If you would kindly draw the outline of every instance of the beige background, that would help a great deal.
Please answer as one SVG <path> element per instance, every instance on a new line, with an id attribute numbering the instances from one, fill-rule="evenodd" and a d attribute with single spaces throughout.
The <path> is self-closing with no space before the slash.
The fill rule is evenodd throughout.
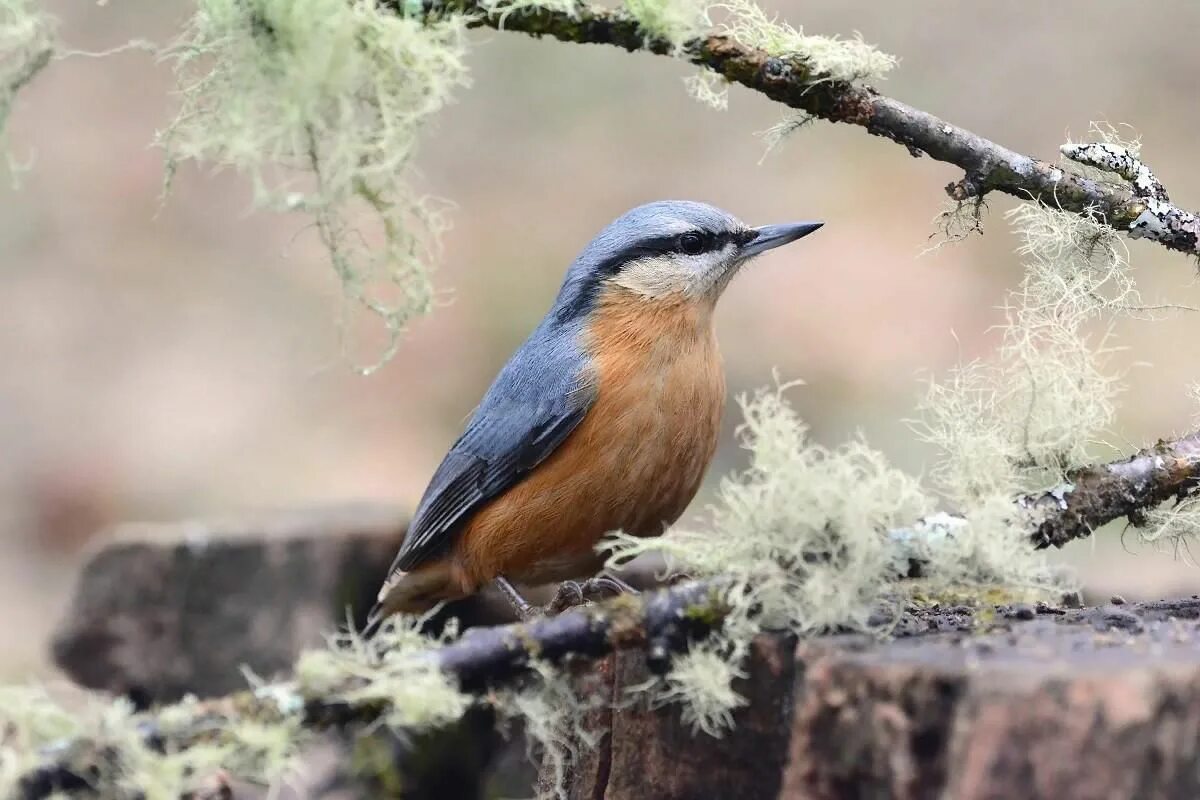
<path id="1" fill-rule="evenodd" d="M 470 61 L 475 83 L 428 133 L 420 161 L 423 188 L 457 202 L 438 280 L 451 302 L 414 327 L 398 358 L 373 378 L 357 377 L 338 358 L 336 283 L 305 220 L 250 212 L 247 186 L 234 177 L 183 170 L 174 197 L 156 218 L 162 162 L 148 143 L 170 117 L 169 72 L 145 52 L 57 62 L 23 95 L 10 125 L 14 150 L 37 159 L 20 192 L 0 187 L 0 601 L 5 619 L 0 680 L 50 674 L 43 645 L 69 590 L 81 547 L 98 525 L 358 498 L 412 502 L 496 369 L 547 309 L 567 262 L 603 224 L 632 205 L 668 196 L 708 200 L 756 224 L 819 217 L 829 225 L 802 245 L 765 257 L 734 283 L 722 303 L 718 323 L 734 392 L 767 383 L 773 369 L 809 384 L 792 395 L 819 440 L 832 444 L 860 429 L 899 463 L 919 471 L 929 457 L 901 421 L 912 413 L 922 376 L 990 350 L 997 306 L 1020 275 L 1002 213 L 1013 201 L 992 197 L 984 237 L 921 257 L 954 171 L 854 128 L 817 122 L 759 165 L 764 145 L 753 134 L 774 124 L 781 111 L 756 95 L 734 88 L 728 113 L 715 112 L 688 99 L 680 81 L 691 69 L 662 58 L 477 31 Z M 1092 119 L 1132 122 L 1144 136 L 1147 158 L 1181 204 L 1200 207 L 1200 178 L 1191 167 L 1200 107 L 1194 100 L 1200 8 L 1185 0 L 1148 4 L 1135 14 L 1118 2 L 793 2 L 768 5 L 812 33 L 862 33 L 903 60 L 882 90 L 1026 153 L 1051 158 L 1069 133 L 1083 135 Z M 1136 444 L 1186 429 L 1195 410 L 1184 387 L 1199 378 L 1200 315 L 1117 325 L 1128 384 L 1115 441 Z M 1092 590 L 1138 596 L 1200 591 L 1200 572 L 1168 556 L 1137 547 L 1125 555 L 1114 532 L 1068 550 Z M 104 49 L 138 36 L 164 42 L 187 14 L 186 4 L 159 0 L 55 1 L 64 40 L 78 48 Z M 1195 263 L 1144 243 L 1130 244 L 1145 297 L 1200 305 Z M 731 433 L 738 417 L 731 407 L 713 478 L 743 463 Z"/>

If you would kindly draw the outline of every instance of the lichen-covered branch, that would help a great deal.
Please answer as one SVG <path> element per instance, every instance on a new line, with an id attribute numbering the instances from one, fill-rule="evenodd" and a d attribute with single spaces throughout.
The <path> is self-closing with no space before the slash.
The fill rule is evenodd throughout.
<path id="1" fill-rule="evenodd" d="M 651 665 L 662 665 L 691 640 L 705 635 L 721 622 L 726 606 L 726 588 L 720 580 L 689 582 L 636 597 L 622 596 L 603 604 L 562 614 L 523 626 L 506 626 L 472 629 L 460 639 L 432 654 L 441 669 L 455 676 L 463 689 L 472 690 L 507 681 L 523 673 L 534 658 L 556 664 L 575 657 L 600 657 L 614 650 L 636 647 L 646 649 Z"/>
<path id="2" fill-rule="evenodd" d="M 1093 530 L 1111 521 L 1127 516 L 1136 521 L 1141 513 L 1173 498 L 1181 499 L 1200 491 L 1200 431 L 1172 441 L 1164 441 L 1123 460 L 1072 471 L 1069 482 L 1044 493 L 1021 498 L 1018 504 L 1041 520 L 1033 534 L 1035 543 L 1040 547 L 1060 547 L 1072 540 L 1089 536 Z"/>
<path id="3" fill-rule="evenodd" d="M 1200 492 L 1200 430 L 1172 441 L 1162 441 L 1123 460 L 1084 467 L 1070 472 L 1066 481 L 1050 489 L 1017 497 L 1014 504 L 1023 518 L 1016 522 L 1028 529 L 1034 545 L 1039 548 L 1061 547 L 1074 540 L 1088 537 L 1097 528 L 1125 516 L 1139 524 L 1145 512 L 1171 499 L 1181 500 Z M 939 513 L 920 520 L 912 527 L 889 531 L 901 554 L 915 563 L 911 566 L 919 571 L 922 552 L 943 537 L 952 536 L 968 521 L 958 514 Z"/>
<path id="4" fill-rule="evenodd" d="M 599 658 L 619 648 L 645 648 L 652 665 L 685 648 L 688 641 L 705 635 L 721 622 L 725 612 L 725 590 L 720 581 L 693 582 L 635 597 L 625 597 L 526 624 L 474 629 L 452 643 L 436 649 L 400 654 L 410 666 L 435 666 L 465 692 L 481 695 L 525 675 L 534 661 L 561 665 L 573 658 Z M 387 670 L 368 659 L 363 672 L 346 671 L 317 690 L 303 680 L 272 683 L 212 700 L 177 704 L 138 716 L 129 728 L 140 740 L 139 746 L 165 754 L 179 754 L 192 748 L 229 746 L 228 739 L 241 725 L 274 726 L 292 734 L 392 721 L 409 713 L 393 707 L 399 700 L 367 686 Z M 129 778 L 128 768 L 120 763 L 122 756 L 110 742 L 82 738 L 59 742 L 45 752 L 42 764 L 25 772 L 17 782 L 18 795 L 26 800 L 45 798 L 62 791 L 104 795 L 106 788 Z M 436 725 L 440 719 L 422 714 L 423 723 Z"/>
<path id="5" fill-rule="evenodd" d="M 961 168 L 966 176 L 946 187 L 952 200 L 978 202 L 994 190 L 1079 214 L 1095 215 L 1114 229 L 1149 238 L 1172 250 L 1200 256 L 1200 218 L 1159 196 L 1143 194 L 1066 171 L 1052 163 L 1026 156 L 928 113 L 881 94 L 872 88 L 837 80 L 814 70 L 809 61 L 798 55 L 776 55 L 741 43 L 728 35 L 704 35 L 679 44 L 647 34 L 630 14 L 584 3 L 553 6 L 468 0 L 420 0 L 416 3 L 388 1 L 401 14 L 412 14 L 417 7 L 426 18 L 438 18 L 455 12 L 471 15 L 470 25 L 521 32 L 535 37 L 550 36 L 564 42 L 607 44 L 627 50 L 682 57 L 723 77 L 816 118 L 856 125 L 905 146 L 913 156 L 925 155 Z"/>

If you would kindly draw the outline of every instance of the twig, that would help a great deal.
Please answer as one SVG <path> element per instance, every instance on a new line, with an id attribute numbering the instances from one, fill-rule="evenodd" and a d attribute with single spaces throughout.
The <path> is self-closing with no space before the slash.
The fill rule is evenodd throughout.
<path id="1" fill-rule="evenodd" d="M 1124 460 L 1088 467 L 1072 472 L 1067 483 L 1046 492 L 1021 498 L 1017 505 L 1042 519 L 1033 533 L 1034 542 L 1040 547 L 1060 547 L 1072 540 L 1089 536 L 1093 530 L 1111 521 L 1152 508 L 1172 498 L 1183 499 L 1200 491 L 1200 430 L 1172 441 L 1163 441 Z"/>
<path id="2" fill-rule="evenodd" d="M 1095 218 L 1136 238 L 1144 236 L 1170 249 L 1200 256 L 1200 218 L 1158 196 L 1147 195 L 1073 174 L 1048 162 L 1025 156 L 939 118 L 881 94 L 872 88 L 833 80 L 815 71 L 802 56 L 774 56 L 723 35 L 708 35 L 685 42 L 682 47 L 646 34 L 634 19 L 623 12 L 580 3 L 569 11 L 533 5 L 506 8 L 502 2 L 488 6 L 478 0 L 386 0 L 385 4 L 403 14 L 418 13 L 429 19 L 453 13 L 468 14 L 470 26 L 520 32 L 536 37 L 549 36 L 564 42 L 607 44 L 628 50 L 671 56 L 677 55 L 780 103 L 828 121 L 853 124 L 903 145 L 914 156 L 926 155 L 964 170 L 964 178 L 945 187 L 954 201 L 978 201 L 994 190 Z"/>
<path id="3" fill-rule="evenodd" d="M 1013 501 L 1021 518 L 1014 523 L 1029 529 L 1032 542 L 1039 548 L 1061 547 L 1073 540 L 1089 537 L 1094 530 L 1121 517 L 1130 517 L 1133 522 L 1139 521 L 1139 513 L 1173 498 L 1180 500 L 1200 493 L 1200 430 L 1172 441 L 1162 441 L 1123 460 L 1081 468 L 1070 472 L 1063 483 L 1045 491 L 1020 496 Z M 908 558 L 912 573 L 919 574 L 923 566 L 922 553 L 937 545 L 939 539 L 951 537 L 969 521 L 963 515 L 942 512 L 919 520 L 913 526 L 888 531 L 898 550 L 898 558 Z"/>

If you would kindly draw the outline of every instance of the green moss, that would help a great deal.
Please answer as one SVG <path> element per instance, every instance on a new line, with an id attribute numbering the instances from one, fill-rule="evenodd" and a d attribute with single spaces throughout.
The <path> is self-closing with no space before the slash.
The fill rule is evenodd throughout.
<path id="1" fill-rule="evenodd" d="M 686 608 L 683 613 L 685 619 L 699 624 L 709 628 L 718 628 L 722 623 L 727 607 L 726 599 L 715 591 L 710 596 L 707 602 L 697 603 Z"/>

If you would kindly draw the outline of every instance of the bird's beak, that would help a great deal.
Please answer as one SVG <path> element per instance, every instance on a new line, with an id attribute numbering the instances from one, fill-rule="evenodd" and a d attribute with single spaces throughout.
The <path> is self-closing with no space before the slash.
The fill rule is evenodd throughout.
<path id="1" fill-rule="evenodd" d="M 749 258 L 780 246 L 788 244 L 813 232 L 823 226 L 824 222 L 801 222 L 787 224 L 769 225 L 755 228 L 750 231 L 756 235 L 741 247 L 740 254 L 743 258 Z"/>

